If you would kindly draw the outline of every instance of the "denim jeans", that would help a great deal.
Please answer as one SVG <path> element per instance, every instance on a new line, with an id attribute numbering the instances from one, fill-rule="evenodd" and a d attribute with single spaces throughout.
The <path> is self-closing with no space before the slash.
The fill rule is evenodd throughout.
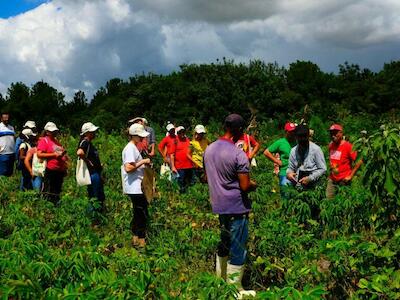
<path id="1" fill-rule="evenodd" d="M 281 198 L 286 199 L 290 198 L 289 197 L 288 194 L 286 190 L 293 185 L 291 181 L 288 179 L 287 179 L 286 175 L 279 175 L 279 179 L 280 191 Z"/>
<path id="2" fill-rule="evenodd" d="M 97 199 L 97 205 L 94 205 L 91 203 L 89 208 L 87 209 L 91 212 L 95 211 L 99 212 L 103 211 L 104 207 L 105 196 L 104 192 L 104 188 L 101 176 L 102 175 L 98 172 L 97 172 L 95 173 L 90 174 L 91 181 L 91 185 L 87 186 L 88 195 L 90 199 L 95 198 Z"/>
<path id="3" fill-rule="evenodd" d="M 42 189 L 43 178 L 39 176 L 34 176 L 32 179 L 32 185 L 33 189 L 40 192 Z"/>
<path id="4" fill-rule="evenodd" d="M 0 176 L 11 176 L 13 173 L 14 168 L 15 154 L 13 153 L 11 154 L 1 154 L 0 157 Z"/>
<path id="5" fill-rule="evenodd" d="M 192 168 L 188 168 L 190 169 L 178 169 L 178 175 L 177 180 L 180 190 L 180 192 L 185 192 L 187 187 L 190 185 L 193 185 L 195 182 L 194 172 Z"/>
<path id="6" fill-rule="evenodd" d="M 220 242 L 218 246 L 218 256 L 223 257 L 229 256 L 229 260 L 230 264 L 237 265 L 244 265 L 247 253 L 246 248 L 246 244 L 248 237 L 248 214 L 233 214 L 231 215 L 219 215 L 220 227 Z"/>

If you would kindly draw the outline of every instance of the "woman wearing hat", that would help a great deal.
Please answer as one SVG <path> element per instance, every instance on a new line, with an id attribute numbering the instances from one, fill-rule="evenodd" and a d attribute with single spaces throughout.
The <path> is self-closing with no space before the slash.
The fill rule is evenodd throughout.
<path id="1" fill-rule="evenodd" d="M 135 123 L 130 126 L 129 133 L 130 140 L 123 150 L 122 155 L 122 165 L 121 170 L 123 189 L 124 193 L 130 197 L 133 205 L 133 218 L 131 222 L 131 227 L 133 235 L 132 242 L 133 245 L 143 247 L 146 245 L 146 225 L 148 216 L 147 201 L 143 193 L 141 186 L 144 174 L 144 170 L 145 164 L 150 164 L 150 159 L 148 158 L 143 159 L 136 145 L 149 135 L 141 124 Z"/>
<path id="2" fill-rule="evenodd" d="M 59 130 L 54 122 L 47 122 L 44 128 L 44 136 L 39 141 L 37 149 L 37 157 L 40 159 L 44 159 L 47 161 L 44 179 L 43 195 L 47 199 L 55 204 L 59 204 L 63 181 L 66 174 L 68 157 L 64 148 L 57 139 L 59 132 Z"/>
<path id="3" fill-rule="evenodd" d="M 21 141 L 18 152 L 18 160 L 17 167 L 21 170 L 22 176 L 21 181 L 20 190 L 24 191 L 33 189 L 32 181 L 32 177 L 30 172 L 25 165 L 24 162 L 28 152 L 29 152 L 35 142 L 36 137 L 36 133 L 33 132 L 32 129 L 23 129 L 20 136 Z"/>
<path id="4" fill-rule="evenodd" d="M 93 198 L 97 199 L 97 205 L 90 205 L 89 212 L 104 212 L 104 205 L 105 197 L 102 176 L 101 177 L 102 167 L 99 156 L 98 151 L 91 141 L 95 138 L 96 133 L 99 128 L 92 123 L 88 122 L 82 125 L 81 132 L 81 139 L 78 146 L 77 155 L 86 162 L 87 167 L 90 173 L 91 183 L 88 187 L 88 195 L 90 199 Z"/>

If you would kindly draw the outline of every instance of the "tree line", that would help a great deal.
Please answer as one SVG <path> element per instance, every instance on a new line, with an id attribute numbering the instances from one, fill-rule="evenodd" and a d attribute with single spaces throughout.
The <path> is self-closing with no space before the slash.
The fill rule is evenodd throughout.
<path id="1" fill-rule="evenodd" d="M 195 122 L 208 123 L 214 120 L 221 120 L 230 112 L 237 112 L 248 118 L 252 113 L 257 115 L 258 120 L 265 120 L 271 118 L 284 121 L 291 117 L 298 116 L 305 106 L 312 112 L 325 119 L 334 121 L 344 115 L 365 114 L 378 115 L 392 111 L 398 111 L 400 104 L 400 60 L 384 64 L 381 71 L 375 72 L 347 62 L 339 66 L 338 74 L 322 72 L 318 65 L 309 61 L 296 61 L 286 68 L 275 63 L 266 63 L 257 59 L 246 64 L 224 59 L 210 64 L 189 64 L 181 65 L 179 70 L 166 75 L 152 73 L 136 75 L 126 80 L 115 78 L 110 80 L 94 94 L 90 102 L 82 91 L 76 92 L 72 100 L 67 101 L 62 93 L 44 81 L 40 81 L 29 87 L 22 82 L 12 83 L 5 94 L 0 96 L 0 110 L 9 112 L 15 125 L 23 124 L 28 119 L 38 120 L 39 126 L 50 120 L 67 127 L 73 131 L 78 131 L 82 123 L 91 120 L 107 131 L 118 130 L 133 116 L 144 116 L 149 120 L 164 125 L 167 120 L 190 124 Z"/>

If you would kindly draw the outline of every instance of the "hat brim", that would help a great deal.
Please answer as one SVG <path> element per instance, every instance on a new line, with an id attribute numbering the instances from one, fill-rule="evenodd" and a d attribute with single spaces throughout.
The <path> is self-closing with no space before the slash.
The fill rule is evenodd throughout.
<path id="1" fill-rule="evenodd" d="M 140 137 L 144 137 L 142 138 L 149 136 L 150 134 L 151 133 L 144 131 L 146 132 L 143 132 L 136 134 Z"/>
<path id="2" fill-rule="evenodd" d="M 198 131 L 194 131 L 199 134 L 204 133 L 205 135 L 206 131 L 204 130 L 196 130 Z"/>

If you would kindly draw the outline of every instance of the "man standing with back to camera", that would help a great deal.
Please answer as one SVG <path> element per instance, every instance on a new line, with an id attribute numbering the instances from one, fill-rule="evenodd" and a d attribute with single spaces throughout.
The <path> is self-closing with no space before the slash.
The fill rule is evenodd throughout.
<path id="1" fill-rule="evenodd" d="M 245 291 L 242 287 L 241 283 L 247 251 L 246 250 L 246 244 L 248 237 L 248 215 L 251 209 L 251 205 L 247 193 L 256 189 L 256 183 L 250 179 L 249 172 L 249 161 L 245 153 L 240 149 L 235 146 L 235 142 L 239 139 L 243 132 L 245 125 L 244 119 L 239 114 L 231 114 L 225 119 L 224 126 L 225 134 L 207 148 L 204 155 L 204 164 L 209 186 L 211 204 L 213 212 L 219 215 L 220 229 L 220 239 L 216 261 L 216 270 L 217 276 L 224 278 L 228 283 L 235 284 L 239 291 L 238 298 L 240 299 L 246 295 L 254 296 L 256 291 Z"/>

